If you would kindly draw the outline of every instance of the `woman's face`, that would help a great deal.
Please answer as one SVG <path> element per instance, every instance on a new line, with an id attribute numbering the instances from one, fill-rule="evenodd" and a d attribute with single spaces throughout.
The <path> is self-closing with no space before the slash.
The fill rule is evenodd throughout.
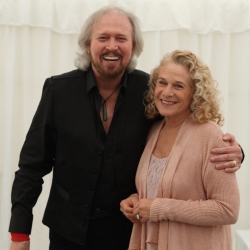
<path id="1" fill-rule="evenodd" d="M 190 109 L 190 105 L 193 95 L 193 91 L 191 83 L 191 79 L 188 71 L 186 67 L 182 65 L 172 62 L 168 62 L 159 68 L 159 73 L 158 78 L 156 82 L 154 97 L 155 104 L 158 110 L 161 115 L 172 120 L 178 120 L 187 117 L 191 113 Z"/>

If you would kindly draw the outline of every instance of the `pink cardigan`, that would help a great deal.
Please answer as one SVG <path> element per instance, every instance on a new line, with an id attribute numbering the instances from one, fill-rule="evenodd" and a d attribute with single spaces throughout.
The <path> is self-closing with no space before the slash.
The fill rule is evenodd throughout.
<path id="1" fill-rule="evenodd" d="M 223 133 L 218 125 L 212 122 L 208 122 L 204 124 L 200 124 L 193 122 L 189 117 L 181 127 L 172 150 L 165 170 L 160 180 L 156 198 L 153 202 L 150 213 L 150 229 L 146 240 L 146 224 L 134 224 L 129 249 L 132 250 L 144 250 L 146 241 L 150 243 L 159 250 L 228 250 L 232 249 L 231 238 L 231 232 L 229 224 L 233 224 L 237 221 L 239 210 L 239 193 L 235 174 L 230 174 L 215 169 L 215 165 L 209 161 L 211 155 L 210 150 L 215 147 L 219 147 L 227 145 L 222 139 Z M 153 127 L 150 133 L 149 140 L 140 160 L 136 176 L 136 182 L 139 198 L 146 198 L 146 180 L 149 161 L 164 122 L 160 122 Z"/>

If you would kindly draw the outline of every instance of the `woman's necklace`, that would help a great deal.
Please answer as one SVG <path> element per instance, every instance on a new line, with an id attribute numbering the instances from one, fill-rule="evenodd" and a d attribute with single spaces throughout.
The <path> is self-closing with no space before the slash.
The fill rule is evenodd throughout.
<path id="1" fill-rule="evenodd" d="M 106 104 L 107 100 L 121 87 L 121 84 L 119 85 L 118 86 L 105 100 L 102 96 L 103 101 L 102 103 L 103 117 L 103 121 L 107 121 L 108 119 L 107 109 Z"/>

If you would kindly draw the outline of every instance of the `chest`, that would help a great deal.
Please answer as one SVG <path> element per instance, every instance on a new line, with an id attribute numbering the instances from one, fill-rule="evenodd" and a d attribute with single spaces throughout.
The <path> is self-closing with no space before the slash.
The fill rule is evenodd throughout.
<path id="1" fill-rule="evenodd" d="M 162 184 L 163 190 L 170 187 L 170 197 L 176 199 L 182 199 L 186 200 L 191 199 L 195 200 L 200 199 L 206 199 L 206 191 L 204 187 L 204 163 L 201 155 L 196 154 L 195 150 L 192 154 L 188 154 L 184 152 L 180 152 L 178 161 L 170 161 L 169 164 L 170 171 L 165 171 L 162 180 Z M 174 169 L 174 171 L 170 170 Z"/>
<path id="2" fill-rule="evenodd" d="M 107 99 L 106 100 L 104 99 L 103 98 L 102 103 L 100 111 L 100 115 L 102 122 L 103 127 L 107 135 L 109 130 L 109 129 L 114 116 L 116 103 L 118 95 L 118 93 L 115 93 Z"/>
<path id="3" fill-rule="evenodd" d="M 159 158 L 163 158 L 168 157 L 171 152 L 171 151 L 173 147 L 177 136 L 177 131 L 176 133 L 172 133 L 166 134 L 161 131 L 158 138 L 155 146 L 153 152 L 154 155 Z"/>

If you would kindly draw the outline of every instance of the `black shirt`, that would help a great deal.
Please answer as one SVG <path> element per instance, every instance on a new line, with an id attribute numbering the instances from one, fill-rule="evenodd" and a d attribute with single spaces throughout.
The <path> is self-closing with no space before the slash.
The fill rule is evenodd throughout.
<path id="1" fill-rule="evenodd" d="M 120 126 L 122 118 L 123 100 L 126 93 L 127 79 L 127 72 L 124 74 L 116 103 L 113 117 L 108 133 L 105 132 L 102 121 L 100 116 L 100 112 L 102 104 L 102 97 L 99 93 L 95 80 L 94 75 L 92 70 L 89 70 L 86 77 L 87 85 L 87 91 L 91 98 L 92 103 L 91 104 L 95 113 L 95 119 L 96 131 L 97 137 L 102 149 L 103 154 L 101 170 L 99 175 L 92 207 L 93 211 L 95 209 L 112 210 L 119 209 L 119 203 L 116 179 L 115 166 L 114 161 L 114 157 L 116 146 L 116 140 L 118 136 L 120 130 Z"/>

